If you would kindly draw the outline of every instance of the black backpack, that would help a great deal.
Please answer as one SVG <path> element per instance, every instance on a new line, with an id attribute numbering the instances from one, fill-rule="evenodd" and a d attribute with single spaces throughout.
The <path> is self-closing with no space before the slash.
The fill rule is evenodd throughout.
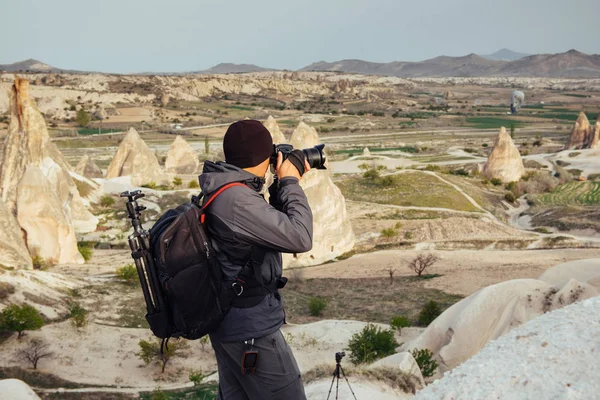
<path id="1" fill-rule="evenodd" d="M 260 267 L 265 253 L 255 248 L 235 281 L 226 285 L 223 280 L 221 269 L 217 262 L 205 228 L 205 210 L 217 196 L 230 187 L 247 185 L 239 182 L 234 182 L 220 187 L 202 206 L 197 196 L 192 197 L 192 201 L 181 205 L 164 213 L 149 231 L 148 249 L 135 249 L 130 235 L 130 244 L 144 293 L 148 312 L 146 318 L 154 335 L 164 340 L 173 337 L 181 337 L 192 340 L 201 338 L 217 328 L 233 304 L 237 307 L 249 307 L 256 304 L 267 294 L 277 290 L 263 285 L 259 273 L 254 273 L 254 267 Z M 147 236 L 146 232 L 134 223 L 134 231 Z M 251 281 L 256 283 L 250 287 L 246 286 Z M 140 274 L 140 264 L 144 271 Z"/>

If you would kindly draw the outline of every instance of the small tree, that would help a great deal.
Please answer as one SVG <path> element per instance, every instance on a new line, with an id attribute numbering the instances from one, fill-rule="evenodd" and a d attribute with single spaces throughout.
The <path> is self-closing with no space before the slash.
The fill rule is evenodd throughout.
<path id="1" fill-rule="evenodd" d="M 390 279 L 390 285 L 394 284 L 393 283 L 393 278 L 394 274 L 396 271 L 395 269 L 389 268 L 386 271 L 388 272 Z"/>
<path id="2" fill-rule="evenodd" d="M 393 317 L 390 323 L 390 326 L 398 331 L 399 334 L 401 334 L 401 329 L 405 327 L 409 327 L 411 324 L 409 319 L 405 316 L 396 316 L 394 317 Z"/>
<path id="3" fill-rule="evenodd" d="M 413 271 L 420 277 L 425 270 L 439 260 L 439 258 L 433 254 L 420 254 L 412 260 L 409 264 L 409 268 Z"/>
<path id="4" fill-rule="evenodd" d="M 433 359 L 433 353 L 428 349 L 414 349 L 411 353 L 418 365 L 424 378 L 433 376 L 438 366 L 437 361 Z"/>
<path id="5" fill-rule="evenodd" d="M 172 358 L 181 355 L 181 352 L 186 346 L 184 342 L 173 342 L 168 345 L 163 347 L 163 350 L 161 354 L 161 346 L 159 342 L 153 340 L 149 341 L 143 340 L 139 341 L 140 352 L 135 354 L 147 364 L 154 363 L 161 366 L 161 373 L 164 373 L 166 367 Z"/>
<path id="6" fill-rule="evenodd" d="M 68 317 L 71 319 L 71 324 L 76 328 L 84 327 L 87 323 L 88 310 L 83 307 L 80 303 L 76 302 L 72 302 L 68 305 L 69 313 Z"/>
<path id="7" fill-rule="evenodd" d="M 355 333 L 350 340 L 348 344 L 348 348 L 351 353 L 349 357 L 351 362 L 355 364 L 365 363 L 369 363 L 395 353 L 395 349 L 398 345 L 394 336 L 394 332 L 390 329 L 386 330 L 372 324 L 368 324 L 360 333 Z"/>
<path id="8" fill-rule="evenodd" d="M 182 185 L 182 179 L 178 177 L 175 177 L 172 182 L 174 187 L 178 187 Z"/>
<path id="9" fill-rule="evenodd" d="M 20 350 L 16 354 L 17 358 L 23 361 L 31 363 L 33 369 L 37 369 L 38 362 L 43 358 L 51 357 L 53 353 L 49 351 L 49 345 L 39 340 L 33 339 L 27 345 L 27 346 Z"/>
<path id="10" fill-rule="evenodd" d="M 202 383 L 205 378 L 205 376 L 201 370 L 192 370 L 189 374 L 189 378 L 192 383 L 193 381 L 194 386 L 198 386 L 202 384 Z"/>
<path id="11" fill-rule="evenodd" d="M 202 351 L 204 351 L 206 346 L 209 342 L 209 337 L 210 336 L 206 335 L 199 340 L 200 346 L 201 344 Z"/>
<path id="12" fill-rule="evenodd" d="M 76 120 L 79 125 L 79 126 L 84 127 L 88 125 L 90 121 L 90 116 L 85 110 L 81 109 L 77 112 Z"/>
<path id="13" fill-rule="evenodd" d="M 309 311 L 312 316 L 319 316 L 326 307 L 327 306 L 327 302 L 324 298 L 318 297 L 312 297 L 309 301 Z"/>
<path id="14" fill-rule="evenodd" d="M 40 329 L 44 325 L 44 321 L 39 312 L 33 306 L 26 304 L 20 305 L 13 304 L 4 309 L 0 314 L 0 331 L 11 332 L 17 332 L 19 340 L 23 335 L 23 331 L 31 331 Z"/>
<path id="15" fill-rule="evenodd" d="M 428 326 L 432 322 L 440 315 L 442 311 L 440 305 L 435 300 L 431 300 L 427 302 L 420 312 L 418 321 L 420 326 Z"/>

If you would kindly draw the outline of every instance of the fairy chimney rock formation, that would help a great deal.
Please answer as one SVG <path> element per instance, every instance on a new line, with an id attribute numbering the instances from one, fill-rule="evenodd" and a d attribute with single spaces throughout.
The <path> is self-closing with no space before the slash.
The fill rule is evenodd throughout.
<path id="1" fill-rule="evenodd" d="M 354 246 L 355 238 L 346 209 L 345 200 L 340 190 L 334 183 L 328 170 L 317 170 L 313 169 L 304 175 L 300 183 L 308 199 L 313 215 L 313 246 L 310 252 L 295 255 L 285 254 L 284 259 L 287 267 L 306 266 L 320 264 L 350 251 Z M 312 147 L 320 142 L 316 131 L 305 123 L 301 122 L 292 135 L 290 142 L 298 149 Z"/>
<path id="2" fill-rule="evenodd" d="M 284 135 L 281 131 L 275 119 L 275 118 L 270 115 L 264 124 L 264 125 L 269 131 L 270 132 L 273 139 L 273 143 L 276 144 L 286 143 L 286 139 Z"/>
<path id="3" fill-rule="evenodd" d="M 177 135 L 174 141 L 171 145 L 169 149 L 165 163 L 165 167 L 167 172 L 179 174 L 193 174 L 198 171 L 200 163 L 197 155 L 187 141 L 182 138 L 181 136 Z"/>
<path id="4" fill-rule="evenodd" d="M 71 262 L 80 263 L 84 261 L 76 248 L 75 229 L 79 232 L 90 232 L 96 229 L 98 219 L 92 215 L 86 207 L 87 203 L 80 195 L 72 175 L 73 171 L 60 152 L 50 140 L 45 122 L 34 101 L 29 96 L 29 82 L 25 79 L 16 78 L 10 94 L 11 118 L 5 143 L 4 156 L 0 170 L 0 182 L 1 198 L 11 214 L 15 216 L 22 231 L 21 240 L 32 256 L 47 256 L 49 262 Z M 52 209 L 52 213 L 40 212 L 41 209 L 45 210 Z M 44 231 L 49 226 L 59 227 Z"/>
<path id="5" fill-rule="evenodd" d="M 21 228 L 18 224 L 14 216 L 3 201 L 0 200 L 0 231 L 3 233 L 0 236 L 0 264 L 7 267 L 19 268 L 32 268 L 32 261 L 27 248 L 22 237 Z"/>
<path id="6" fill-rule="evenodd" d="M 499 179 L 503 182 L 519 181 L 524 173 L 524 166 L 519 151 L 504 127 L 501 127 L 498 137 L 485 165 L 482 173 L 489 179 Z"/>
<path id="7" fill-rule="evenodd" d="M 589 148 L 593 149 L 600 148 L 600 113 L 595 124 L 592 128 L 591 140 L 590 141 Z"/>
<path id="8" fill-rule="evenodd" d="M 571 131 L 570 137 L 565 148 L 570 149 L 581 149 L 590 148 L 592 144 L 595 128 L 595 126 L 593 130 L 585 113 L 581 112 L 578 117 Z M 596 142 L 597 145 L 597 139 Z"/>
<path id="9" fill-rule="evenodd" d="M 131 176 L 131 185 L 142 185 L 151 182 L 160 183 L 166 180 L 154 153 L 141 138 L 138 133 L 134 128 L 130 128 L 124 139 L 121 142 L 118 149 L 107 170 L 106 178 L 109 179 L 124 176 Z"/>
<path id="10" fill-rule="evenodd" d="M 103 172 L 94 162 L 88 155 L 84 155 L 79 162 L 75 168 L 76 173 L 83 176 L 87 178 L 103 178 Z"/>
<path id="11" fill-rule="evenodd" d="M 363 150 L 362 155 L 366 157 L 368 157 L 372 154 L 370 154 L 370 150 L 366 146 Z"/>

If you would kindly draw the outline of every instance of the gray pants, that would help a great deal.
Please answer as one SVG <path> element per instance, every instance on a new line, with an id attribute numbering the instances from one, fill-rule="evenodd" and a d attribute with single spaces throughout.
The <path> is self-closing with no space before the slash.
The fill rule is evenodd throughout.
<path id="1" fill-rule="evenodd" d="M 256 366 L 256 372 L 252 374 L 242 374 L 242 367 L 241 363 L 244 352 L 249 351 L 251 347 L 243 342 L 227 343 L 222 343 L 211 337 L 211 342 L 215 352 L 218 365 L 219 381 L 219 391 L 218 400 L 302 400 L 306 399 L 299 369 L 292 352 L 285 340 L 280 330 L 269 335 L 254 339 L 252 351 L 258 351 L 258 360 Z"/>

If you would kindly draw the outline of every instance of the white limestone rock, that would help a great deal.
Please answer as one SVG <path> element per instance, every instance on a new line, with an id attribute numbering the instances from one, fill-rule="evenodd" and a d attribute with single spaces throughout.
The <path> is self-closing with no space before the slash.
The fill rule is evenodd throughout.
<path id="1" fill-rule="evenodd" d="M 21 228 L 17 221 L 4 202 L 0 200 L 0 232 L 3 232 L 0 236 L 0 265 L 19 269 L 24 268 L 28 269 L 32 267 L 32 261 L 26 246 L 23 240 Z"/>
<path id="2" fill-rule="evenodd" d="M 170 146 L 165 163 L 165 167 L 168 172 L 178 174 L 193 174 L 198 172 L 200 163 L 197 155 L 187 141 L 183 139 L 180 135 L 177 135 L 174 141 Z"/>
<path id="3" fill-rule="evenodd" d="M 124 176 L 130 176 L 132 185 L 140 185 L 151 182 L 159 183 L 163 183 L 167 181 L 165 174 L 162 171 L 154 153 L 141 138 L 138 133 L 134 128 L 130 128 L 124 139 L 121 142 L 118 149 L 107 170 L 106 178 L 109 179 Z"/>
<path id="4" fill-rule="evenodd" d="M 523 175 L 525 171 L 523 163 L 518 149 L 504 127 L 501 127 L 500 131 L 493 148 L 483 169 L 483 174 L 489 179 L 497 178 L 504 182 L 518 181 Z"/>
<path id="5" fill-rule="evenodd" d="M 421 371 L 416 361 L 410 352 L 400 352 L 384 358 L 379 360 L 372 364 L 367 368 L 372 369 L 382 367 L 396 367 L 400 370 L 410 375 L 415 376 L 422 386 L 424 386 L 424 379 Z"/>
<path id="6" fill-rule="evenodd" d="M 81 159 L 75 168 L 76 173 L 83 176 L 87 178 L 103 178 L 103 172 L 90 157 L 86 153 Z"/>
<path id="7" fill-rule="evenodd" d="M 29 385 L 22 381 L 17 379 L 5 379 L 0 381 L 0 399 L 13 400 L 39 400 L 40 398 L 33 390 Z"/>
<path id="8" fill-rule="evenodd" d="M 294 255 L 284 254 L 284 261 L 287 267 L 291 267 L 315 265 L 331 260 L 351 250 L 355 243 L 355 238 L 346 209 L 345 200 L 340 190 L 334 183 L 328 170 L 313 170 L 304 175 L 300 183 L 308 199 L 313 215 L 313 248 L 310 252 Z M 299 125 L 293 133 L 290 142 L 296 148 L 301 149 L 311 147 L 319 143 L 318 134 L 314 129 L 301 121 Z"/>
<path id="9" fill-rule="evenodd" d="M 286 139 L 284 135 L 281 131 L 279 126 L 273 116 L 269 115 L 269 116 L 264 125 L 269 131 L 270 132 L 273 139 L 273 143 L 276 144 L 286 143 Z"/>

